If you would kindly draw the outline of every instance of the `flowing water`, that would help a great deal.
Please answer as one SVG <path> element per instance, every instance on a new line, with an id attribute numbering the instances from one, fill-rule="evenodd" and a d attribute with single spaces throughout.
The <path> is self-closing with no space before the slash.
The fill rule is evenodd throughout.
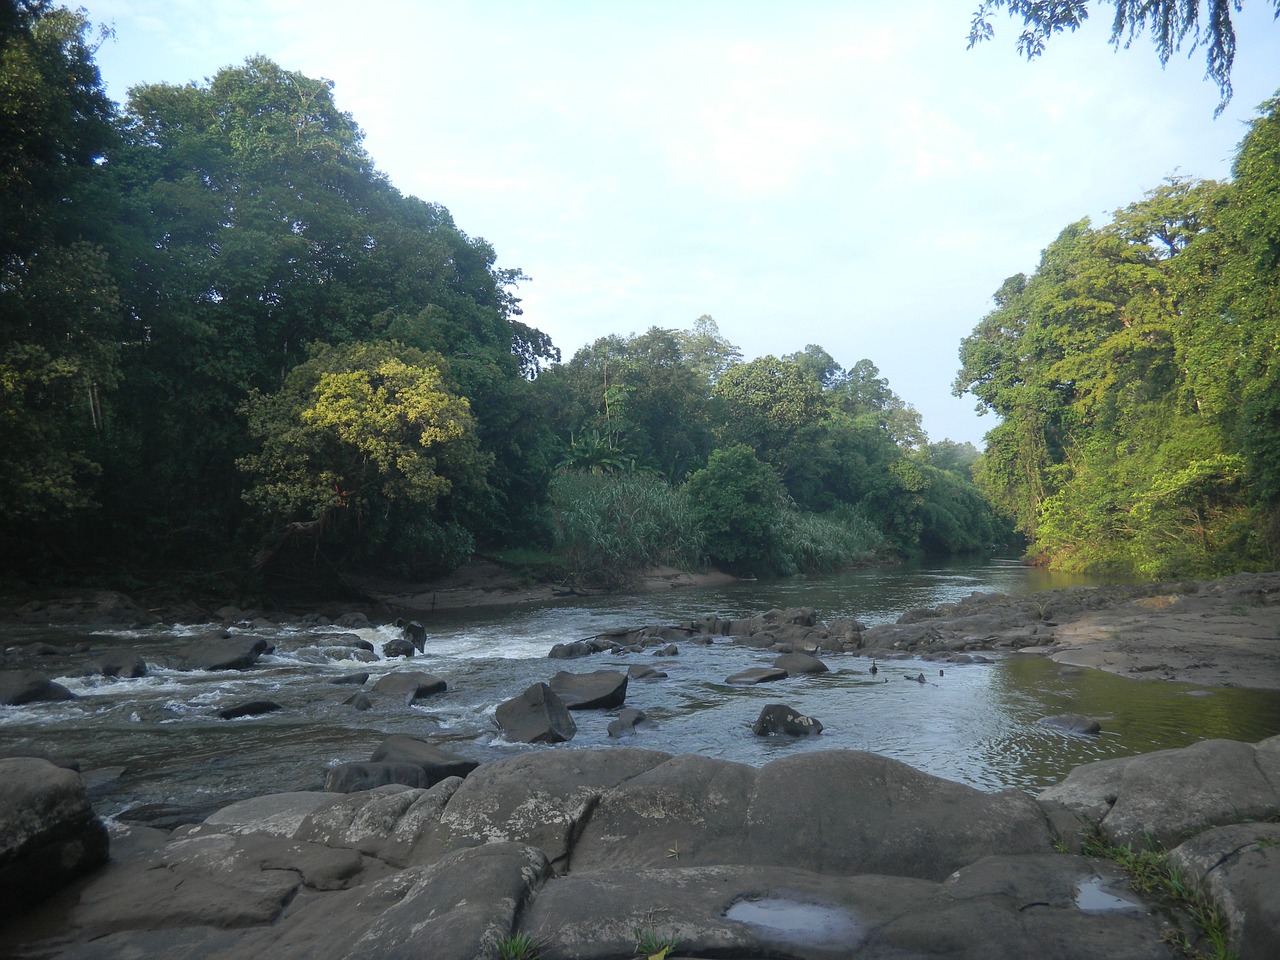
<path id="1" fill-rule="evenodd" d="M 948 665 L 908 659 L 883 662 L 874 677 L 864 656 L 825 654 L 830 673 L 750 687 L 728 685 L 725 678 L 747 667 L 770 665 L 775 655 L 719 641 L 711 646 L 683 645 L 675 658 L 603 654 L 572 661 L 547 660 L 551 645 L 622 628 L 677 622 L 712 614 L 729 618 L 753 616 L 773 607 L 813 606 L 824 621 L 849 616 L 869 625 L 894 620 L 906 609 L 952 601 L 976 591 L 1022 593 L 1071 584 L 1034 569 L 995 561 L 937 568 L 860 571 L 841 575 L 568 600 L 540 605 L 441 611 L 421 617 L 428 630 L 426 651 L 412 660 L 336 661 L 315 654 L 315 634 L 344 631 L 295 625 L 252 631 L 275 645 L 275 651 L 244 672 L 181 672 L 154 666 L 147 677 L 125 680 L 78 675 L 90 652 L 127 645 L 153 664 L 209 628 L 207 623 L 92 634 L 81 628 L 6 626 L 0 640 L 10 650 L 37 641 L 82 649 L 81 653 L 42 657 L 32 664 L 76 692 L 76 700 L 0 708 L 0 751 L 38 750 L 79 761 L 99 813 L 120 819 L 166 824 L 193 820 L 226 803 L 270 791 L 318 788 L 327 766 L 367 758 L 387 734 L 406 733 L 482 761 L 524 751 L 629 745 L 710 756 L 757 765 L 795 751 L 838 748 L 869 750 L 904 761 L 927 772 L 988 790 L 1012 787 L 1035 791 L 1060 779 L 1078 763 L 1221 737 L 1251 741 L 1280 732 L 1280 692 L 1204 688 L 1063 668 L 1038 656 L 1008 655 L 988 664 Z M 656 725 L 622 741 L 607 737 L 608 712 L 575 711 L 578 735 L 568 744 L 551 747 L 507 743 L 492 722 L 496 705 L 562 669 L 586 672 L 640 663 L 659 666 L 669 678 L 629 684 L 626 706 L 642 709 Z M 448 691 L 411 705 L 384 696 L 364 713 L 342 704 L 357 688 L 332 685 L 333 678 L 359 671 L 377 677 L 398 668 L 430 672 L 448 681 Z M 823 735 L 809 738 L 755 737 L 750 728 L 764 704 L 783 702 L 823 723 Z M 1095 738 L 1065 734 L 1036 722 L 1043 717 L 1071 711 L 1099 718 L 1104 732 Z M 258 698 L 280 703 L 280 712 L 228 721 L 217 718 L 215 710 Z M 400 633 L 389 626 L 357 631 L 377 648 Z M 904 682 L 923 672 L 927 683 Z"/>

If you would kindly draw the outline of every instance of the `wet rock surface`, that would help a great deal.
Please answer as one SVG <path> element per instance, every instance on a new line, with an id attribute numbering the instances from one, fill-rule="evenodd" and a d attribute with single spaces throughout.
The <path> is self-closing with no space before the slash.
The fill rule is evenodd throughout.
<path id="1" fill-rule="evenodd" d="M 1065 829 L 1122 838 L 1112 813 L 1143 810 L 1161 835 L 1196 830 L 1169 855 L 1228 918 L 1231 946 L 1242 960 L 1276 956 L 1279 825 L 1249 821 L 1195 831 L 1233 804 L 1252 819 L 1280 816 L 1280 737 L 1254 745 L 1222 741 L 1082 768 L 1038 799 L 1017 792 L 982 793 L 873 754 L 833 750 L 785 757 L 758 768 L 707 757 L 618 748 L 521 754 L 423 788 L 394 784 L 343 796 L 305 792 L 266 796 L 228 806 L 199 824 L 170 832 L 117 827 L 112 863 L 0 931 L 0 950 L 10 956 L 74 958 L 393 957 L 473 958 L 493 955 L 510 936 L 527 934 L 547 959 L 607 960 L 635 956 L 640 945 L 673 945 L 672 957 L 908 957 L 1173 958 L 1169 941 L 1190 934 L 1179 915 L 1145 902 L 1111 861 L 1058 852 Z M 1168 798 L 1171 783 L 1203 782 L 1213 756 L 1225 756 L 1238 773 L 1220 793 L 1188 790 Z M 395 742 L 388 755 L 416 755 L 416 744 Z M 1199 813 L 1174 813 L 1186 804 L 1202 804 Z"/>

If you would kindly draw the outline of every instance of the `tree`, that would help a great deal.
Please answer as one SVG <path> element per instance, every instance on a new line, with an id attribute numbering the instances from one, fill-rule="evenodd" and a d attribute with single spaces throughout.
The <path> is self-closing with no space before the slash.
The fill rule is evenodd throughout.
<path id="1" fill-rule="evenodd" d="M 94 46 L 85 16 L 42 2 L 6 3 L 0 23 L 0 268 L 0 530 L 7 541 L 31 543 L 21 560 L 29 571 L 38 551 L 66 549 L 75 539 L 68 524 L 89 514 L 97 504 L 106 423 L 104 399 L 117 382 L 122 312 L 108 254 L 97 241 L 104 239 L 101 221 L 111 208 L 96 196 L 103 154 L 115 143 L 111 108 L 92 58 Z"/>
<path id="2" fill-rule="evenodd" d="M 685 488 L 704 539 L 706 552 L 712 563 L 740 573 L 768 574 L 776 572 L 778 521 L 786 501 L 784 489 L 775 469 L 757 458 L 749 446 L 739 444 L 717 450 L 711 455 L 707 466 L 690 477 Z"/>
<path id="3" fill-rule="evenodd" d="M 1112 46 L 1126 48 L 1142 33 L 1149 30 L 1162 66 L 1186 43 L 1190 53 L 1202 45 L 1206 50 L 1206 77 L 1217 85 L 1222 97 L 1214 115 L 1220 114 L 1232 97 L 1231 75 L 1237 41 L 1231 12 L 1242 9 L 1243 0 L 1206 0 L 1203 9 L 1199 0 L 1108 0 L 1115 8 L 1111 34 Z M 1006 9 L 1010 16 L 1023 18 L 1023 30 L 1018 39 L 1018 50 L 1030 59 L 1042 54 L 1049 37 L 1056 33 L 1076 30 L 1088 16 L 1089 0 L 1064 0 L 1057 2 L 1042 0 L 984 0 L 974 13 L 969 38 L 970 47 L 995 35 L 989 18 L 995 10 Z M 1277 15 L 1280 19 L 1280 0 L 1273 0 Z"/>
<path id="4" fill-rule="evenodd" d="M 252 393 L 245 405 L 250 432 L 261 444 L 260 451 L 241 458 L 238 465 L 252 479 L 245 500 L 277 518 L 289 536 L 307 532 L 319 540 L 342 518 L 341 539 L 365 557 L 400 552 L 382 542 L 394 532 L 376 521 L 392 514 L 415 521 L 424 516 L 439 526 L 453 519 L 442 505 L 466 487 L 481 484 L 487 464 L 478 447 L 469 403 L 449 389 L 439 358 L 386 342 L 315 348 L 314 358 L 291 370 L 279 394 Z M 412 558 L 409 567 L 439 568 L 459 559 L 453 552 Z"/>

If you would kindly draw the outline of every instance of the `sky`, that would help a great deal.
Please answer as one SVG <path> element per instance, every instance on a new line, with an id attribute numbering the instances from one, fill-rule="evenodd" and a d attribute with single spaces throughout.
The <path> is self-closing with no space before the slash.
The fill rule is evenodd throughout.
<path id="1" fill-rule="evenodd" d="M 1203 50 L 1175 55 L 1163 70 L 1146 35 L 1119 52 L 1108 44 L 1111 7 L 1093 4 L 1094 16 L 1079 32 L 1053 37 L 1043 57 L 1029 63 L 1015 51 L 1018 23 L 998 15 L 994 40 L 966 50 L 973 0 L 673 0 L 374 0 L 79 0 L 92 21 L 115 30 L 96 55 L 109 95 L 121 103 L 135 84 L 198 82 L 259 53 L 308 76 L 333 80 L 336 102 L 360 124 L 374 164 L 403 192 L 446 206 L 463 232 L 493 244 L 501 267 L 522 269 L 531 279 L 520 286 L 525 322 L 549 334 L 566 358 L 601 336 L 639 334 L 654 326 L 685 330 L 706 313 L 746 358 L 793 353 L 817 343 L 846 368 L 870 358 L 900 396 L 919 410 L 930 439 L 981 442 L 995 420 L 976 415 L 973 397 L 952 397 L 960 342 L 992 307 L 991 295 L 1010 274 L 1034 271 L 1041 252 L 1064 227 L 1086 216 L 1098 225 L 1171 175 L 1223 179 L 1256 108 L 1280 89 L 1280 27 L 1270 3 L 1251 0 L 1238 15 L 1234 99 L 1217 119 L 1218 89 L 1205 79 Z"/>

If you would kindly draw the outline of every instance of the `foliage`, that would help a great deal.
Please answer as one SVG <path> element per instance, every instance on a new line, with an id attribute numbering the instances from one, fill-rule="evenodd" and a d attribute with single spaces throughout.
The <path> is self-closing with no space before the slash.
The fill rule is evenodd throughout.
<path id="1" fill-rule="evenodd" d="M 493 947 L 493 957 L 497 960 L 539 960 L 541 946 L 536 938 L 527 933 L 517 933 L 497 939 Z"/>
<path id="2" fill-rule="evenodd" d="M 683 490 L 673 489 L 659 478 L 636 473 L 596 473 L 563 470 L 554 477 L 549 488 L 549 504 L 555 536 L 554 549 L 572 579 L 583 585 L 614 588 L 628 584 L 645 569 L 662 564 L 689 570 L 699 566 L 703 547 L 688 496 Z"/>
<path id="3" fill-rule="evenodd" d="M 394 535 L 400 542 L 400 553 L 435 559 L 429 566 L 449 567 L 462 559 L 454 544 L 473 544 L 468 533 L 436 509 L 452 495 L 482 485 L 486 459 L 479 451 L 469 404 L 451 391 L 440 368 L 441 359 L 392 343 L 317 346 L 312 359 L 292 369 L 277 394 L 252 393 L 245 405 L 249 433 L 261 443 L 261 451 L 241 458 L 238 466 L 253 479 L 245 500 L 285 522 L 301 520 L 327 525 L 340 510 L 356 518 L 346 526 L 364 530 L 363 554 L 372 555 Z M 379 530 L 376 520 L 393 516 L 402 521 Z"/>
<path id="4" fill-rule="evenodd" d="M 711 562 L 728 570 L 746 574 L 767 574 L 776 572 L 776 558 L 780 553 L 778 517 L 785 504 L 785 491 L 775 469 L 758 459 L 749 446 L 739 444 L 714 451 L 704 468 L 693 474 L 685 485 L 697 527 L 705 537 L 705 551 Z"/>
<path id="5" fill-rule="evenodd" d="M 673 935 L 664 934 L 653 928 L 637 928 L 634 932 L 635 945 L 634 949 L 636 954 L 649 960 L 663 960 L 680 945 L 680 940 Z"/>
<path id="6" fill-rule="evenodd" d="M 1015 522 L 1042 561 L 1063 569 L 1149 577 L 1206 576 L 1273 564 L 1280 553 L 1280 378 L 1276 267 L 1280 257 L 1280 123 L 1273 100 L 1241 146 L 1231 184 L 1201 183 L 1172 178 L 1098 230 L 1085 221 L 1070 226 L 1045 250 L 1034 275 L 1011 277 L 995 295 L 995 307 L 962 344 L 956 391 L 974 393 L 981 409 L 1003 419 L 987 436 L 987 449 L 973 467 L 974 478 L 992 503 Z"/>
<path id="7" fill-rule="evenodd" d="M 883 533 L 855 507 L 841 506 L 826 513 L 819 514 L 790 509 L 779 510 L 774 523 L 775 555 L 769 559 L 772 572 L 784 574 L 807 573 L 829 573 L 869 564 L 885 554 L 889 545 Z"/>
<path id="8" fill-rule="evenodd" d="M 1115 9 L 1111 35 L 1112 46 L 1127 48 L 1137 36 L 1149 29 L 1162 67 L 1185 43 L 1191 53 L 1202 45 L 1206 48 L 1206 74 L 1219 88 L 1221 100 L 1215 114 L 1220 114 L 1232 97 L 1231 73 L 1235 55 L 1236 39 L 1232 16 L 1233 4 L 1219 0 L 1208 0 L 1202 13 L 1200 0 L 1109 0 Z M 989 19 L 993 11 L 1006 8 L 1010 16 L 1022 17 L 1024 28 L 1018 39 L 1018 51 L 1031 59 L 1042 54 L 1048 38 L 1055 33 L 1076 30 L 1088 16 L 1088 0 L 1067 0 L 1063 2 L 1045 2 L 1041 0 L 984 0 L 974 13 L 969 38 L 970 47 L 995 35 Z M 1234 0 L 1234 11 L 1240 11 L 1243 0 Z M 1280 0 L 1272 1 L 1280 18 Z"/>

